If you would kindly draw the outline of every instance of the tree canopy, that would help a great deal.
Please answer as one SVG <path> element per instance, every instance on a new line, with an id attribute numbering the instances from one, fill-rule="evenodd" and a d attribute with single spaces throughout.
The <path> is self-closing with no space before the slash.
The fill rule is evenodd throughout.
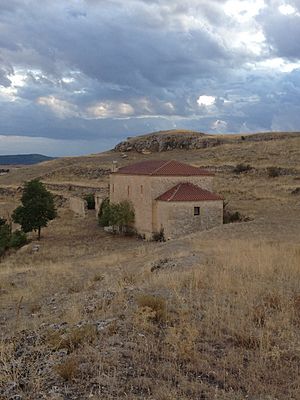
<path id="1" fill-rule="evenodd" d="M 37 179 L 33 179 L 25 184 L 21 200 L 22 205 L 15 209 L 12 216 L 14 222 L 20 224 L 24 232 L 38 231 L 38 239 L 40 239 L 42 227 L 46 227 L 49 221 L 54 219 L 57 215 L 53 195 L 45 188 L 44 184 Z"/>

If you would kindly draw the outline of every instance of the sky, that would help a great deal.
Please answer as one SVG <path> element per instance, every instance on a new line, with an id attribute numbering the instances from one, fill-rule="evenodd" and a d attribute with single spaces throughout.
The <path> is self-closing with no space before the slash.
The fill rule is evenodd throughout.
<path id="1" fill-rule="evenodd" d="M 243 133 L 265 131 L 300 131 L 300 0 L 67 0 L 0 0 L 0 154 L 37 153 L 58 156 L 100 152 L 131 136 L 159 130 L 184 128 L 210 133 Z"/>

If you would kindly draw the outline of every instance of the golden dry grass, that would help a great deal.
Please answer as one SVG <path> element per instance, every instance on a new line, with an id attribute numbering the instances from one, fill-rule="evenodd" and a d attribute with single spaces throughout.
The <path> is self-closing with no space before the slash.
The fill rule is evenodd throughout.
<path id="1" fill-rule="evenodd" d="M 0 398 L 6 400 L 22 395 L 22 400 L 49 399 L 136 399 L 167 400 L 171 399 L 232 400 L 295 400 L 300 398 L 300 220 L 299 197 L 291 195 L 291 191 L 300 185 L 297 175 L 299 171 L 300 145 L 298 138 L 263 142 L 232 143 L 224 146 L 189 152 L 180 151 L 151 155 L 130 154 L 124 163 L 155 157 L 172 158 L 204 166 L 236 165 L 240 162 L 251 164 L 256 169 L 248 174 L 236 175 L 223 169 L 216 176 L 215 189 L 224 195 L 231 208 L 253 218 L 251 222 L 227 225 L 165 243 L 149 243 L 126 237 L 110 236 L 98 227 L 93 212 L 85 219 L 76 218 L 68 209 L 60 209 L 59 217 L 44 230 L 39 253 L 32 253 L 32 242 L 28 247 L 9 254 L 0 262 Z M 68 175 L 71 165 L 79 163 L 83 168 L 108 165 L 117 154 L 105 153 L 98 156 L 65 159 L 14 172 L 10 177 L 1 177 L 0 184 L 18 185 L 22 180 L 51 172 L 62 183 L 74 182 L 84 185 L 103 184 L 105 180 L 95 181 Z M 290 167 L 295 172 L 276 178 L 268 178 L 265 169 L 270 166 Z M 3 195 L 0 205 L 10 207 L 11 200 Z M 162 267 L 152 269 L 153 263 Z"/>
<path id="2" fill-rule="evenodd" d="M 73 217 L 65 210 L 59 220 L 54 221 L 44 233 L 40 252 L 32 255 L 29 250 L 9 255 L 1 264 L 0 274 L 1 288 L 1 304 L 0 387 L 9 387 L 9 382 L 26 382 L 26 386 L 18 385 L 14 393 L 21 393 L 24 399 L 35 399 L 37 391 L 52 399 L 51 388 L 56 385 L 61 396 L 68 394 L 84 399 L 92 393 L 94 398 L 169 399 L 282 399 L 298 399 L 300 392 L 299 372 L 300 314 L 300 261 L 299 240 L 276 241 L 262 231 L 256 238 L 245 240 L 234 236 L 234 231 L 244 224 L 225 226 L 222 239 L 217 239 L 219 232 L 213 231 L 162 244 L 144 242 L 129 238 L 112 237 L 105 234 L 94 224 L 92 214 L 86 221 Z M 171 257 L 180 264 L 151 272 L 150 266 L 154 258 Z M 44 361 L 47 366 L 44 373 L 40 368 Z"/>

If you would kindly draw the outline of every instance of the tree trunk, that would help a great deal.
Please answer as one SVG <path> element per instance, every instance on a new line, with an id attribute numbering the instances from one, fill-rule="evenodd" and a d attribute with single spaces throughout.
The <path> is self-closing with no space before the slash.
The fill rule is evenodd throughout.
<path id="1" fill-rule="evenodd" d="M 41 227 L 39 227 L 38 230 L 38 240 L 40 240 L 41 236 Z"/>

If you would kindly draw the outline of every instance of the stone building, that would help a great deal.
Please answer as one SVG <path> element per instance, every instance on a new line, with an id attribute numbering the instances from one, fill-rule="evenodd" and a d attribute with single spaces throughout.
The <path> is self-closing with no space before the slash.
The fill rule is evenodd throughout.
<path id="1" fill-rule="evenodd" d="M 212 192 L 213 188 L 213 174 L 206 170 L 186 164 L 172 160 L 149 160 L 126 166 L 118 169 L 115 163 L 110 178 L 110 203 L 117 203 L 124 200 L 132 201 L 135 212 L 135 227 L 137 231 L 148 239 L 152 237 L 153 233 L 163 230 L 166 239 L 172 238 L 200 230 L 209 229 L 223 223 L 223 199 L 218 195 Z"/>

